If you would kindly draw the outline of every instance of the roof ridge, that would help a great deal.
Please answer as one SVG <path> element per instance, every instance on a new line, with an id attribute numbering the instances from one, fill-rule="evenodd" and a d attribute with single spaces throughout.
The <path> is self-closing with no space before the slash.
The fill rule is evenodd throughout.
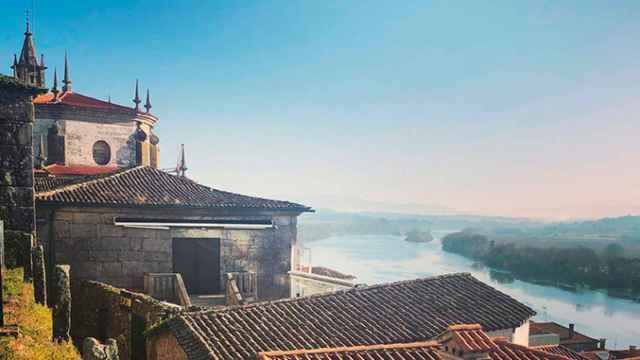
<path id="1" fill-rule="evenodd" d="M 358 286 L 346 289 L 338 290 L 294 298 L 286 298 L 275 300 L 269 300 L 243 305 L 230 306 L 222 309 L 213 309 L 193 312 L 197 314 L 224 313 L 237 310 L 238 309 L 249 309 L 266 305 L 285 303 L 291 303 L 303 301 L 310 299 L 324 298 L 338 294 L 356 292 L 360 292 L 372 290 L 380 288 L 385 288 L 424 281 L 428 281 L 447 278 L 464 277 L 468 277 L 475 280 L 471 274 L 467 272 L 462 272 L 458 273 L 452 273 L 399 281 L 389 282 L 364 286 Z"/>
<path id="2" fill-rule="evenodd" d="M 549 359 L 564 360 L 573 360 L 566 356 L 554 353 L 548 352 L 518 344 L 512 343 L 507 340 L 503 339 L 495 339 L 494 342 L 500 346 L 504 346 L 521 350 L 528 351 L 535 353 Z"/>
<path id="3" fill-rule="evenodd" d="M 137 167 L 124 168 L 118 169 L 113 172 L 103 174 L 87 175 L 87 177 L 96 177 L 89 180 L 71 183 L 55 189 L 45 192 L 36 193 L 34 197 L 44 197 L 54 195 L 61 192 L 66 191 L 73 190 L 81 188 L 97 183 L 105 181 L 111 178 L 115 178 L 116 177 L 145 166 L 135 166 Z"/>
<path id="4" fill-rule="evenodd" d="M 399 349 L 417 348 L 426 347 L 436 347 L 439 345 L 437 341 L 428 340 L 430 341 L 422 341 L 407 343 L 378 344 L 370 345 L 361 345 L 337 347 L 327 347 L 308 349 L 301 349 L 281 351 L 281 350 L 259 352 L 257 357 L 282 356 L 304 354 L 313 354 L 329 352 L 344 352 L 368 350 Z"/>

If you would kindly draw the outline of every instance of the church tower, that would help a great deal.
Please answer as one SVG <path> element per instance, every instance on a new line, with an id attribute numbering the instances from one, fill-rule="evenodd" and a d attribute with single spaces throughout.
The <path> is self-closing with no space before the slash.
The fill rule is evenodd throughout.
<path id="1" fill-rule="evenodd" d="M 29 18 L 27 16 L 25 36 L 19 59 L 15 54 L 12 66 L 14 77 L 26 84 L 42 88 L 46 87 L 45 78 L 45 70 L 47 69 L 44 63 L 44 56 L 42 55 L 39 62 L 33 38 L 30 28 Z"/>

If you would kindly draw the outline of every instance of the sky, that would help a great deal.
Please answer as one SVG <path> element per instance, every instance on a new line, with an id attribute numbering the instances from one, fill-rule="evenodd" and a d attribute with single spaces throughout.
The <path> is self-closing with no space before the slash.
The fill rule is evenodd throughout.
<path id="1" fill-rule="evenodd" d="M 33 8 L 33 30 L 38 52 L 44 53 L 50 81 L 53 67 L 62 68 L 65 48 L 69 53 L 74 91 L 131 106 L 135 79 L 151 91 L 163 167 L 174 167 L 180 143 L 185 143 L 189 177 L 218 189 L 302 202 L 318 209 L 437 212 L 562 219 L 640 214 L 640 130 L 638 126 L 640 107 L 640 1 L 378 1 L 279 1 L 113 0 L 109 1 L 37 0 L 5 0 L 0 15 L 0 54 L 6 65 L 0 71 L 8 74 L 13 54 L 19 51 L 23 36 L 25 8 Z"/>

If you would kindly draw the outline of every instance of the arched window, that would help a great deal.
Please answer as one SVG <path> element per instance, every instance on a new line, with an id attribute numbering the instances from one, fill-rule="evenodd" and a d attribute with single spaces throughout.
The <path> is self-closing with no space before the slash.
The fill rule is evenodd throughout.
<path id="1" fill-rule="evenodd" d="M 105 165 L 109 163 L 111 158 L 111 153 L 109 145 L 104 141 L 96 141 L 93 146 L 93 158 L 95 162 L 99 165 Z"/>

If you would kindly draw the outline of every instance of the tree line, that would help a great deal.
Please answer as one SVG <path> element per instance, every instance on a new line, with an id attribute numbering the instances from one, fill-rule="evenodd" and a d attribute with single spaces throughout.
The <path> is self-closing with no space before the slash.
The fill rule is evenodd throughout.
<path id="1" fill-rule="evenodd" d="M 504 243 L 497 243 L 480 234 L 465 231 L 446 235 L 442 241 L 443 250 L 463 255 L 481 262 L 490 267 L 497 269 L 506 270 L 518 277 L 526 279 L 556 282 L 578 286 L 587 286 L 593 289 L 603 289 L 612 290 L 616 293 L 624 293 L 636 298 L 640 297 L 640 258 L 630 258 L 624 256 L 624 247 L 618 244 L 612 243 L 599 252 L 585 246 L 563 247 L 538 247 L 510 242 Z"/>

